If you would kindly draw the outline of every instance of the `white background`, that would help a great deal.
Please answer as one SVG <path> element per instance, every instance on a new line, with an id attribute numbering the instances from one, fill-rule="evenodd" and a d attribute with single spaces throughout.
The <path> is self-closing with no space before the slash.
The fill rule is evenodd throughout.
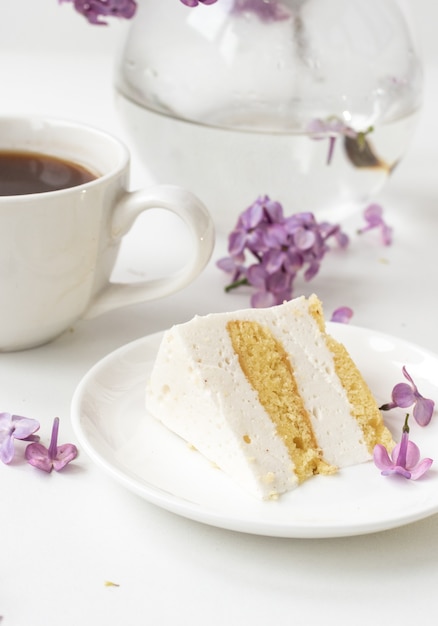
<path id="1" fill-rule="evenodd" d="M 5 626 L 48 626 L 89 624 L 95 626 L 181 626 L 302 625 L 317 622 L 335 626 L 394 622 L 406 626 L 424 618 L 435 624 L 438 617 L 436 582 L 438 578 L 438 516 L 392 531 L 361 537 L 332 540 L 280 540 L 223 531 L 179 518 L 142 501 L 114 483 L 82 453 L 69 472 L 45 476 L 20 463 L 0 469 L 0 612 Z M 438 36 L 438 7 L 434 0 L 404 0 L 415 21 L 425 63 L 426 92 L 423 116 L 410 152 L 381 198 L 395 233 L 394 246 L 385 250 L 371 237 L 355 243 L 345 262 L 334 254 L 309 288 L 318 291 L 328 312 L 343 303 L 354 307 L 355 323 L 405 338 L 438 352 L 437 314 L 438 148 Z M 124 137 L 114 104 L 112 69 L 114 57 L 127 26 L 121 23 L 99 28 L 90 26 L 66 4 L 59 6 L 56 0 L 1 0 L 0 23 L 0 114 L 22 112 L 63 115 L 100 126 Z M 247 306 L 247 294 L 223 296 L 223 281 L 213 263 L 225 250 L 220 239 L 209 269 L 184 292 L 162 301 L 114 312 L 92 322 L 81 322 L 50 345 L 23 353 L 0 355 L 0 409 L 39 418 L 46 434 L 55 414 L 61 417 L 61 440 L 75 441 L 69 421 L 70 399 L 80 379 L 97 360 L 127 342 L 198 314 Z M 129 276 L 137 254 L 135 237 L 120 273 Z M 133 186 L 144 184 L 149 177 L 133 156 Z M 104 580 L 116 581 L 121 587 L 105 587 Z M 148 232 L 141 232 L 142 241 L 148 241 Z"/>

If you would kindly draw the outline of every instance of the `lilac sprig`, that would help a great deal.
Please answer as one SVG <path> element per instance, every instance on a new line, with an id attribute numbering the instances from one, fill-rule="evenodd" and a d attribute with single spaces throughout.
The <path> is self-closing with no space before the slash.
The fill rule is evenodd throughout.
<path id="1" fill-rule="evenodd" d="M 310 135 L 310 138 L 314 140 L 328 140 L 329 144 L 326 164 L 330 165 L 332 161 L 337 140 L 341 137 L 349 138 L 355 141 L 360 149 L 365 142 L 366 135 L 373 131 L 373 127 L 370 126 L 366 131 L 356 131 L 342 120 L 334 116 L 326 119 L 315 118 L 311 120 L 307 127 L 307 131 Z"/>
<path id="2" fill-rule="evenodd" d="M 55 417 L 53 424 L 51 438 L 49 447 L 47 448 L 40 443 L 36 442 L 28 445 L 25 451 L 25 456 L 28 462 L 33 466 L 39 469 L 50 473 L 52 470 L 59 471 L 65 467 L 68 463 L 77 457 L 78 453 L 77 447 L 73 444 L 69 443 L 58 446 L 59 417 Z"/>
<path id="3" fill-rule="evenodd" d="M 426 458 L 420 461 L 420 451 L 417 445 L 413 442 L 409 440 L 409 431 L 408 420 L 409 416 L 407 413 L 402 430 L 402 437 L 400 442 L 394 448 L 390 456 L 386 448 L 381 444 L 376 444 L 373 451 L 373 457 L 375 465 L 381 470 L 381 474 L 385 476 L 396 474 L 400 475 L 407 479 L 416 480 L 425 474 L 429 469 L 434 461 L 430 458 Z"/>
<path id="4" fill-rule="evenodd" d="M 255 290 L 250 300 L 253 307 L 269 307 L 283 302 L 292 298 L 294 281 L 299 271 L 303 270 L 305 280 L 310 280 L 318 273 L 322 259 L 329 249 L 328 240 L 332 237 L 342 249 L 348 245 L 348 237 L 341 230 L 339 225 L 332 225 L 326 222 L 318 223 L 311 212 L 297 213 L 289 217 L 284 216 L 281 204 L 265 196 L 259 198 L 241 214 L 234 230 L 230 233 L 228 241 L 228 251 L 230 256 L 219 260 L 216 266 L 231 275 L 231 282 L 225 289 L 229 291 L 242 285 L 251 285 Z M 250 258 L 249 265 L 247 257 L 248 253 Z"/>
<path id="5" fill-rule="evenodd" d="M 380 231 L 382 243 L 387 246 L 392 245 L 392 239 L 393 229 L 386 222 L 383 217 L 383 209 L 380 204 L 372 203 L 364 211 L 364 217 L 367 224 L 358 230 L 358 234 L 362 234 L 373 229 L 379 229 Z"/>
<path id="6" fill-rule="evenodd" d="M 399 383 L 395 385 L 392 391 L 392 402 L 384 404 L 379 409 L 385 411 L 398 407 L 403 408 L 414 406 L 413 411 L 413 417 L 420 426 L 427 426 L 431 420 L 434 410 L 435 403 L 432 399 L 428 399 L 421 395 L 417 387 L 412 378 L 407 371 L 406 367 L 403 365 L 402 372 L 408 383 Z"/>

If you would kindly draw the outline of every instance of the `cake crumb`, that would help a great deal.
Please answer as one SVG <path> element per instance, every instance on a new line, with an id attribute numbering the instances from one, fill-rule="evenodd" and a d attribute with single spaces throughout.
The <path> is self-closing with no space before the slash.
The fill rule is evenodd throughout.
<path id="1" fill-rule="evenodd" d="M 275 473 L 271 472 L 269 472 L 261 478 L 265 484 L 271 484 L 274 482 L 275 478 Z"/>

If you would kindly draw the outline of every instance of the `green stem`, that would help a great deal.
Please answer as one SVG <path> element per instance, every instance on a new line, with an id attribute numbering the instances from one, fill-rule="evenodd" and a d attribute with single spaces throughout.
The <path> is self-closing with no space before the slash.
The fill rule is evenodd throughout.
<path id="1" fill-rule="evenodd" d="M 227 293 L 236 288 L 243 285 L 249 285 L 247 278 L 242 278 L 242 279 L 235 281 L 227 286 L 225 288 L 225 292 Z"/>

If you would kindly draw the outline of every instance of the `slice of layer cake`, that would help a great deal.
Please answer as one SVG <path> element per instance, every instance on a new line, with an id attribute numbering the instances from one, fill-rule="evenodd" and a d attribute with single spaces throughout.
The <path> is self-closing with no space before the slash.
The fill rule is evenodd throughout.
<path id="1" fill-rule="evenodd" d="M 175 326 L 164 334 L 147 388 L 147 410 L 188 442 L 248 491 L 262 498 L 274 497 L 293 488 L 314 474 L 331 474 L 338 468 L 370 460 L 376 442 L 392 448 L 392 438 L 385 426 L 373 396 L 345 348 L 326 333 L 321 303 L 315 295 L 307 299 L 301 297 L 275 307 L 196 317 L 188 323 Z"/>

